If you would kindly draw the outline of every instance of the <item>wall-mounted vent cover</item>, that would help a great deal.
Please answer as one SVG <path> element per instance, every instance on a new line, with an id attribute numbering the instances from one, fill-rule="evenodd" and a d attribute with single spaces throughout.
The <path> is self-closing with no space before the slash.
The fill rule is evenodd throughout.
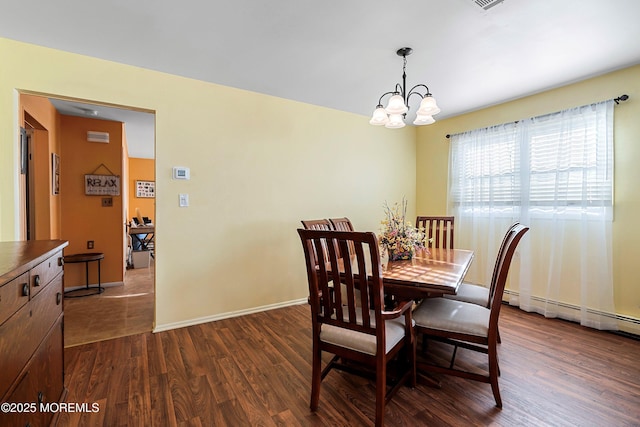
<path id="1" fill-rule="evenodd" d="M 485 10 L 487 10 L 503 2 L 505 0 L 474 0 L 474 3 L 479 6 Z"/>
<path id="2" fill-rule="evenodd" d="M 108 143 L 109 143 L 109 134 L 108 132 L 88 131 L 87 134 L 87 141 L 91 142 Z"/>

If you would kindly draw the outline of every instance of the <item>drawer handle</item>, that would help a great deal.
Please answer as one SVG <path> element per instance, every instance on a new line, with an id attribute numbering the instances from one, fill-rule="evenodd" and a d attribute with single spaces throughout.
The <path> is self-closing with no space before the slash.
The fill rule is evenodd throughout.
<path id="1" fill-rule="evenodd" d="M 34 280 L 34 286 L 40 286 L 40 277 L 39 275 L 35 275 Z"/>
<path id="2" fill-rule="evenodd" d="M 56 295 L 56 305 L 60 305 L 60 304 L 62 300 L 62 293 L 58 292 Z"/>
<path id="3" fill-rule="evenodd" d="M 22 296 L 29 296 L 29 288 L 28 283 L 24 283 L 23 285 L 22 292 Z"/>
<path id="4" fill-rule="evenodd" d="M 43 392 L 38 392 L 38 403 L 41 404 L 43 403 L 44 399 L 44 397 Z"/>
<path id="5" fill-rule="evenodd" d="M 64 266 L 64 261 L 63 257 L 59 257 L 58 260 L 58 265 L 60 266 Z"/>

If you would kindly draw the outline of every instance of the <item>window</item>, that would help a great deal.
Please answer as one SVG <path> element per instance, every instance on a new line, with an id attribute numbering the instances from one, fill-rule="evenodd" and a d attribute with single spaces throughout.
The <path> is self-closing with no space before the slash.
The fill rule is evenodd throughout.
<path id="1" fill-rule="evenodd" d="M 521 121 L 458 134 L 452 137 L 451 158 L 451 181 L 450 196 L 454 209 L 460 213 L 521 215 L 523 210 L 534 216 L 558 215 L 565 216 L 582 215 L 611 216 L 613 188 L 613 101 L 607 101 Z"/>

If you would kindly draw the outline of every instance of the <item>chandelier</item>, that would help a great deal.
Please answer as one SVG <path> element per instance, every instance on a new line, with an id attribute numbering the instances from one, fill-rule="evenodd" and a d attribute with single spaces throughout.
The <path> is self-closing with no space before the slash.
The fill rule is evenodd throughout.
<path id="1" fill-rule="evenodd" d="M 428 87 L 423 84 L 415 85 L 408 93 L 406 89 L 406 67 L 407 61 L 406 56 L 412 54 L 412 48 L 406 47 L 400 49 L 396 52 L 398 56 L 402 56 L 404 62 L 403 66 L 402 85 L 397 83 L 394 91 L 384 93 L 380 98 L 377 106 L 370 121 L 371 125 L 383 125 L 387 128 L 401 128 L 405 126 L 405 122 L 406 114 L 409 109 L 409 98 L 414 95 L 420 96 L 421 100 L 419 108 L 416 114 L 416 118 L 413 122 L 414 125 L 427 125 L 435 122 L 432 116 L 440 112 L 435 99 L 430 92 Z M 388 101 L 386 108 L 382 106 L 382 100 L 386 95 L 391 95 Z M 427 92 L 423 94 L 418 89 L 423 89 Z"/>

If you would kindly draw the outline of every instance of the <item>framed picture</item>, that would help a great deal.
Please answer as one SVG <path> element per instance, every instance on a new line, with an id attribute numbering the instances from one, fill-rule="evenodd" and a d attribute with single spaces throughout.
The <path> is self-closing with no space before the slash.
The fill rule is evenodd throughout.
<path id="1" fill-rule="evenodd" d="M 60 157 L 56 153 L 52 153 L 52 194 L 57 196 L 60 192 Z"/>
<path id="2" fill-rule="evenodd" d="M 136 188 L 136 197 L 141 198 L 155 198 L 155 181 L 149 181 L 135 180 Z"/>

